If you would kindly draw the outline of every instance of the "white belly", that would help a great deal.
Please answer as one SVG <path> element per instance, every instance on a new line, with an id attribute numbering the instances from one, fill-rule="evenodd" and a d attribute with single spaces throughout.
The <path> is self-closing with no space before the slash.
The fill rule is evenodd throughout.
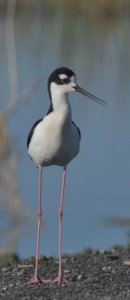
<path id="1" fill-rule="evenodd" d="M 71 122 L 66 122 L 63 124 L 60 119 L 58 119 L 54 120 L 49 114 L 49 118 L 47 115 L 43 120 L 43 121 L 38 124 L 35 129 L 30 143 L 28 148 L 28 152 L 30 156 L 38 166 L 58 165 L 63 166 L 67 165 L 78 153 L 79 151 L 80 144 L 78 131 L 75 125 Z"/>

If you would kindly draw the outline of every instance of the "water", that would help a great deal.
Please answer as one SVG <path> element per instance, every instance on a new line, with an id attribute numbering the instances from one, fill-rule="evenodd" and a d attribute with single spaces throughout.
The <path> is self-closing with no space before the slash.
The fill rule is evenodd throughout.
<path id="1" fill-rule="evenodd" d="M 70 95 L 70 99 L 74 120 L 80 128 L 82 136 L 80 155 L 68 166 L 67 182 L 65 196 L 63 226 L 63 252 L 77 252 L 86 247 L 101 248 L 108 248 L 116 244 L 126 243 L 128 239 L 127 233 L 128 227 L 112 227 L 105 224 L 106 218 L 115 217 L 129 218 L 130 212 L 130 190 L 129 186 L 130 174 L 130 160 L 129 156 L 130 150 L 130 103 L 129 99 L 130 91 L 129 79 L 130 75 L 130 42 L 129 35 L 130 19 L 126 17 L 101 19 L 90 18 L 83 12 L 72 14 L 72 12 L 63 13 L 62 9 L 58 8 L 54 10 L 26 12 L 17 12 L 14 25 L 16 59 L 17 83 L 18 95 L 24 89 L 28 89 L 33 81 L 38 81 L 26 103 L 21 103 L 17 110 L 8 118 L 8 126 L 19 161 L 17 172 L 19 194 L 22 199 L 21 212 L 26 215 L 26 206 L 37 214 L 37 183 L 38 173 L 37 169 L 27 155 L 26 144 L 26 138 L 31 127 L 36 120 L 47 112 L 49 104 L 47 89 L 47 79 L 51 71 L 60 66 L 67 66 L 76 72 L 78 85 L 107 101 L 108 105 L 104 107 L 80 95 Z M 49 255 L 57 254 L 58 248 L 58 209 L 60 193 L 62 169 L 57 167 L 51 167 L 43 169 L 43 210 L 44 226 L 41 236 L 41 253 Z M 7 56 L 7 35 L 6 28 L 7 20 L 5 14 L 1 20 L 0 39 L 1 64 L 0 73 L 1 107 L 2 111 L 9 101 L 10 89 L 9 70 Z M 35 254 L 36 228 L 36 217 L 26 224 L 25 228 L 21 227 L 17 250 L 21 257 L 25 257 Z"/>

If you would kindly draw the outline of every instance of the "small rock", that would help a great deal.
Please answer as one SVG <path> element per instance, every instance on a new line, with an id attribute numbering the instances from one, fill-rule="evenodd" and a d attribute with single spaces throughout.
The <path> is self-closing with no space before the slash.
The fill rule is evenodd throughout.
<path id="1" fill-rule="evenodd" d="M 64 269 L 64 274 L 66 274 L 70 273 L 70 270 L 66 269 L 65 271 Z"/>
<path id="2" fill-rule="evenodd" d="M 31 268 L 35 266 L 32 264 L 18 264 L 18 268 L 22 269 L 25 268 Z"/>
<path id="3" fill-rule="evenodd" d="M 14 267 L 12 271 L 13 272 L 15 273 L 17 271 L 17 267 Z"/>
<path id="4" fill-rule="evenodd" d="M 90 293 L 88 292 L 87 291 L 85 295 L 86 297 L 90 296 Z"/>
<path id="5" fill-rule="evenodd" d="M 123 264 L 127 266 L 130 266 L 130 259 L 123 261 Z"/>
<path id="6" fill-rule="evenodd" d="M 7 267 L 3 267 L 1 270 L 3 272 L 5 272 L 9 269 Z"/>
<path id="7" fill-rule="evenodd" d="M 15 284 L 11 283 L 9 285 L 10 289 L 11 288 L 15 286 Z"/>
<path id="8" fill-rule="evenodd" d="M 100 249 L 99 252 L 100 254 L 104 254 L 106 252 L 102 249 Z"/>
<path id="9" fill-rule="evenodd" d="M 81 280 L 83 278 L 83 274 L 79 274 L 77 277 L 78 280 Z"/>
<path id="10" fill-rule="evenodd" d="M 110 254 L 112 255 L 107 255 L 108 258 L 112 260 L 117 260 L 121 257 L 117 254 Z"/>
<path id="11" fill-rule="evenodd" d="M 107 267 L 103 267 L 100 269 L 104 272 L 106 272 L 108 268 Z"/>
<path id="12" fill-rule="evenodd" d="M 24 268 L 23 270 L 22 268 L 18 273 L 17 271 L 17 276 L 22 276 L 25 272 Z"/>

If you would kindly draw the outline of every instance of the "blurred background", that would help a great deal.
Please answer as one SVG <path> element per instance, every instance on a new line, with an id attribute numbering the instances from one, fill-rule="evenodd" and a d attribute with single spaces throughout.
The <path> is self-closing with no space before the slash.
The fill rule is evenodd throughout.
<path id="1" fill-rule="evenodd" d="M 130 73 L 130 0 L 124 0 L 87 0 L 52 0 L 48 1 L 36 0 L 0 0 L 0 251 L 15 251 L 23 258 L 35 254 L 37 228 L 38 184 L 38 171 L 36 167 L 27 155 L 26 141 L 29 130 L 35 121 L 47 113 L 49 105 L 49 100 L 47 88 L 47 80 L 50 73 L 57 67 L 64 66 L 71 68 L 77 75 L 77 81 L 79 85 L 101 98 L 107 101 L 108 105 L 104 107 L 82 96 L 74 94 L 70 96 L 74 120 L 80 128 L 82 136 L 80 155 L 69 165 L 65 196 L 63 226 L 63 249 L 64 253 L 78 252 L 87 247 L 102 249 L 111 247 L 117 244 L 121 245 L 129 242 L 130 211 Z M 49 167 L 44 169 L 43 184 L 43 224 L 41 236 L 41 254 L 48 255 L 58 255 L 58 210 L 60 194 L 62 169 L 58 167 Z"/>

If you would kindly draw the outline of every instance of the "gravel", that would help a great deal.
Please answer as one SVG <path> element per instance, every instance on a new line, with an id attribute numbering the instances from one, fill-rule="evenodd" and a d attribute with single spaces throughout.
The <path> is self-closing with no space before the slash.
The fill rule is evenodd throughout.
<path id="1" fill-rule="evenodd" d="M 116 247 L 108 251 L 94 251 L 89 249 L 74 255 L 67 255 L 63 256 L 63 275 L 68 282 L 59 286 L 59 285 L 53 283 L 45 284 L 46 283 L 27 286 L 24 285 L 30 278 L 33 275 L 35 262 L 34 256 L 26 260 L 22 261 L 16 256 L 12 255 L 9 259 L 6 256 L 6 261 L 0 256 L 0 266 L 1 264 L 0 273 L 0 299 L 11 299 L 36 300 L 34 299 L 45 300 L 130 300 L 130 247 Z M 51 278 L 56 278 L 58 267 L 58 259 L 55 257 L 42 257 L 41 255 L 39 263 L 39 273 L 42 279 Z"/>

